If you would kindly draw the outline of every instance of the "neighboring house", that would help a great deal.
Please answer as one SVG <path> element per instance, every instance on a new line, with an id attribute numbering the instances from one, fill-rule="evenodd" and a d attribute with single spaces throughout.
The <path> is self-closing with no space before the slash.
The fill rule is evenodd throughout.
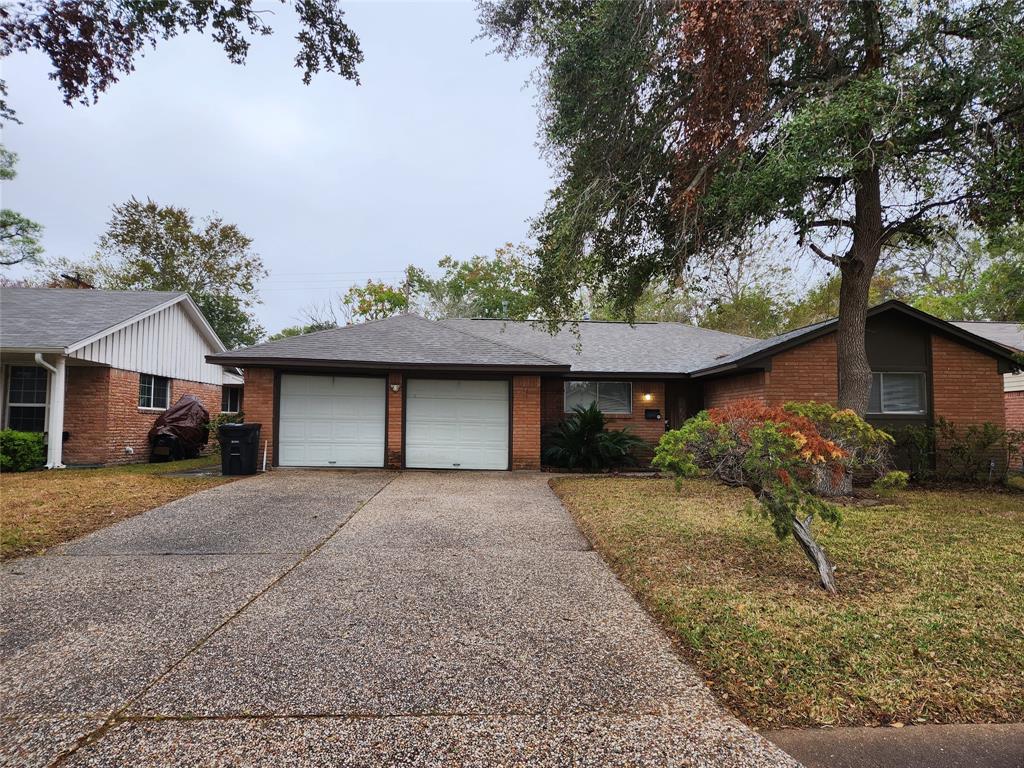
<path id="1" fill-rule="evenodd" d="M 0 287 L 0 358 L 3 387 L 2 427 L 47 434 L 47 466 L 86 465 L 124 463 L 149 459 L 147 433 L 160 412 L 186 394 L 196 395 L 213 416 L 226 407 L 240 408 L 242 383 L 237 371 L 207 362 L 206 355 L 225 351 L 224 346 L 192 300 L 183 292 L 135 292 L 98 290 Z"/>
<path id="2" fill-rule="evenodd" d="M 1018 354 L 1024 354 L 1024 324 L 1011 322 L 957 322 L 953 324 L 963 329 L 988 339 L 1009 348 Z M 1006 425 L 1008 429 L 1024 430 L 1024 373 L 1005 373 L 1003 382 Z"/>
<path id="3" fill-rule="evenodd" d="M 534 469 L 540 466 L 541 432 L 563 419 L 573 406 L 596 402 L 613 427 L 628 426 L 652 447 L 666 430 L 701 409 L 748 397 L 771 404 L 795 400 L 837 401 L 836 321 L 824 322 L 768 340 L 757 340 L 680 324 L 583 322 L 551 335 L 527 322 L 462 319 L 431 321 L 411 314 L 299 336 L 209 356 L 209 361 L 246 368 L 246 419 L 263 424 L 263 436 L 274 466 L 378 466 L 421 468 Z M 875 373 L 870 419 L 885 424 L 929 423 L 939 415 L 960 423 L 992 421 L 1003 424 L 1002 375 L 1015 366 L 1006 348 L 898 302 L 888 302 L 871 309 L 867 331 L 868 354 Z"/>

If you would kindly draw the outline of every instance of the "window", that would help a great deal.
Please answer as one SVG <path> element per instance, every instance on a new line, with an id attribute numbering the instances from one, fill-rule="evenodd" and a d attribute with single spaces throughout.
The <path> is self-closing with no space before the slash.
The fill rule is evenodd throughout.
<path id="1" fill-rule="evenodd" d="M 588 407 L 595 402 L 599 410 L 607 414 L 630 414 L 632 410 L 632 394 L 630 382 L 597 381 L 566 381 L 564 388 L 564 411 L 568 413 L 573 411 L 577 406 Z"/>
<path id="2" fill-rule="evenodd" d="M 48 374 L 45 369 L 37 366 L 11 366 L 8 383 L 6 427 L 14 430 L 30 432 L 44 432 L 46 428 L 46 409 L 48 385 Z"/>
<path id="3" fill-rule="evenodd" d="M 170 395 L 170 379 L 149 374 L 140 374 L 139 389 L 139 408 L 165 409 L 168 407 Z"/>
<path id="4" fill-rule="evenodd" d="M 879 414 L 926 414 L 926 378 L 924 373 L 885 372 L 872 374 L 872 380 L 868 412 Z"/>
<path id="5" fill-rule="evenodd" d="M 241 411 L 242 387 L 238 386 L 222 386 L 222 396 L 221 411 L 224 413 L 237 413 Z"/>

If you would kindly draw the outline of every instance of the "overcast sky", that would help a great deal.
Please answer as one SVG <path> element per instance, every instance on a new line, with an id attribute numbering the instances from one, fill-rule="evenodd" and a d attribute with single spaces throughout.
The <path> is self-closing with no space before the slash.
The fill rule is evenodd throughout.
<path id="1" fill-rule="evenodd" d="M 2 63 L 11 102 L 23 124 L 7 126 L 2 141 L 19 155 L 18 178 L 3 188 L 3 203 L 43 224 L 48 256 L 87 257 L 109 218 L 110 206 L 133 196 L 186 207 L 199 216 L 215 211 L 250 235 L 271 273 L 261 287 L 260 321 L 272 332 L 295 322 L 301 308 L 371 277 L 394 280 L 408 263 L 432 268 L 445 253 L 463 259 L 527 237 L 528 219 L 541 210 L 552 177 L 538 150 L 535 91 L 526 85 L 533 64 L 492 55 L 490 41 L 472 39 L 480 32 L 472 3 L 343 2 L 347 21 L 360 37 L 365 56 L 359 87 L 332 74 L 320 74 L 306 87 L 291 62 L 296 50 L 291 9 L 280 5 L 273 37 L 255 40 L 245 67 L 232 65 L 212 40 L 195 34 L 165 43 L 138 62 L 137 69 L 88 107 L 66 108 L 48 77 L 48 62 L 40 56 L 18 56 Z"/>

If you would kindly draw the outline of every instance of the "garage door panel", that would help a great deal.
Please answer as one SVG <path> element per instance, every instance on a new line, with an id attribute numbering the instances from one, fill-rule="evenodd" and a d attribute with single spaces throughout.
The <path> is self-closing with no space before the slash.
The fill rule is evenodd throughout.
<path id="1" fill-rule="evenodd" d="M 416 468 L 508 469 L 508 382 L 502 381 L 445 380 L 412 379 L 407 382 L 406 405 L 406 466 Z"/>
<path id="2" fill-rule="evenodd" d="M 281 466 L 384 466 L 385 402 L 385 386 L 383 378 L 368 377 L 313 376 L 286 374 L 281 376 L 278 449 Z"/>

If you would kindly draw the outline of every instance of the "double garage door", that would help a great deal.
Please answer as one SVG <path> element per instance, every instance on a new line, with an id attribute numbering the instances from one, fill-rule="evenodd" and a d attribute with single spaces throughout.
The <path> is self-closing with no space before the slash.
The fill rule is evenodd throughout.
<path id="1" fill-rule="evenodd" d="M 385 460 L 386 406 L 387 390 L 385 378 L 285 374 L 281 376 L 278 445 L 280 466 L 383 467 Z M 413 468 L 508 469 L 509 394 L 507 381 L 410 379 L 405 382 L 405 466 Z"/>

